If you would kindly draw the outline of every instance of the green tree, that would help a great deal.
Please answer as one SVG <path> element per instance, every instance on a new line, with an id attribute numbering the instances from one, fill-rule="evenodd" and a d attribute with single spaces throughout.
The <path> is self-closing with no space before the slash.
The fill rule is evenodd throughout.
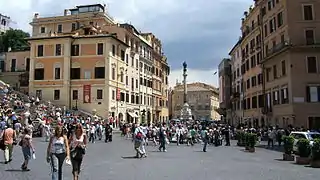
<path id="1" fill-rule="evenodd" d="M 7 31 L 4 34 L 0 35 L 0 52 L 7 52 L 10 47 L 11 47 L 11 50 L 14 51 L 23 50 L 29 47 L 28 43 L 26 39 L 28 37 L 30 37 L 30 34 L 22 30 L 16 29 L 11 29 Z"/>

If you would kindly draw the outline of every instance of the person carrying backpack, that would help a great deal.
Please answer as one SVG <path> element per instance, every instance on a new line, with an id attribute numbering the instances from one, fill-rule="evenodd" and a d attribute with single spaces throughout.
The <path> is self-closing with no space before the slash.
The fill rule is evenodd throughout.
<path id="1" fill-rule="evenodd" d="M 146 157 L 146 153 L 144 148 L 143 145 L 143 140 L 146 136 L 143 131 L 141 127 L 136 127 L 134 133 L 133 132 L 134 139 L 133 137 L 134 144 L 134 148 L 136 152 L 136 156 L 135 157 L 137 158 Z"/>

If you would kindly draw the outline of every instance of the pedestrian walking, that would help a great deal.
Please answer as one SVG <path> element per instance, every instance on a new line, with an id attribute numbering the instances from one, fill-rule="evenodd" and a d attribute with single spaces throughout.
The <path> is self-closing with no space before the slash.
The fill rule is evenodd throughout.
<path id="1" fill-rule="evenodd" d="M 145 140 L 143 140 L 146 135 L 144 134 L 142 129 L 140 127 L 136 127 L 138 128 L 135 128 L 135 130 L 133 134 L 134 134 L 134 140 L 133 138 L 134 144 L 134 148 L 136 152 L 136 156 L 135 157 L 137 158 L 146 157 L 146 154 L 143 142 Z"/>
<path id="2" fill-rule="evenodd" d="M 27 128 L 25 128 L 21 137 L 21 141 L 20 139 L 19 144 L 21 147 L 24 158 L 24 161 L 22 165 L 21 164 L 21 169 L 24 171 L 30 171 L 30 169 L 28 169 L 28 165 L 29 161 L 32 157 L 35 152 L 34 146 L 33 146 L 32 142 L 32 138 L 30 134 L 31 132 L 32 131 Z"/>
<path id="3" fill-rule="evenodd" d="M 209 141 L 209 134 L 208 129 L 204 128 L 203 129 L 203 138 L 202 136 L 203 140 L 203 152 L 206 152 L 207 150 L 207 145 Z"/>
<path id="4" fill-rule="evenodd" d="M 54 136 L 51 137 L 47 148 L 47 162 L 51 164 L 52 176 L 52 180 L 62 180 L 63 175 L 62 170 L 63 165 L 65 160 L 70 160 L 70 154 L 69 145 L 67 137 L 63 133 L 63 127 L 58 125 L 55 129 Z"/>
<path id="5" fill-rule="evenodd" d="M 161 128 L 160 126 L 159 135 L 159 141 L 160 145 L 159 147 L 159 151 L 167 152 L 166 145 L 166 141 L 167 137 L 166 132 L 166 125 L 165 122 L 162 126 Z"/>
<path id="6" fill-rule="evenodd" d="M 0 136 L 0 145 L 2 149 L 4 152 L 4 158 L 5 162 L 3 163 L 7 164 L 12 161 L 13 148 L 13 144 L 14 144 L 16 138 L 16 134 L 15 130 L 13 130 L 10 124 L 7 124 L 6 128 L 3 130 Z"/>
<path id="7" fill-rule="evenodd" d="M 83 126 L 82 128 L 81 124 L 77 124 L 75 128 L 75 132 L 73 136 L 70 137 L 70 153 L 72 168 L 73 180 L 77 180 L 79 179 L 79 175 L 81 170 L 81 166 L 86 150 L 87 141 L 87 137 L 83 130 Z"/>

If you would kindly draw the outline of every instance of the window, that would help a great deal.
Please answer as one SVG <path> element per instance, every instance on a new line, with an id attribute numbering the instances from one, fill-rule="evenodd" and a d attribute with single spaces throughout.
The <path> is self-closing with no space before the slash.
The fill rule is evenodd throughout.
<path id="1" fill-rule="evenodd" d="M 307 72 L 310 73 L 317 73 L 317 61 L 316 57 L 307 57 Z"/>
<path id="2" fill-rule="evenodd" d="M 76 29 L 76 24 L 74 23 L 72 23 L 72 27 L 71 31 L 77 30 Z"/>
<path id="3" fill-rule="evenodd" d="M 124 80 L 123 76 L 125 75 L 121 74 L 120 77 L 120 82 L 124 83 L 123 82 Z"/>
<path id="4" fill-rule="evenodd" d="M 125 101 L 129 103 L 129 94 L 127 92 L 126 95 Z"/>
<path id="5" fill-rule="evenodd" d="M 42 97 L 42 90 L 36 90 L 36 98 L 37 96 L 40 100 Z"/>
<path id="6" fill-rule="evenodd" d="M 56 56 L 61 56 L 61 44 L 56 44 L 55 53 Z"/>
<path id="7" fill-rule="evenodd" d="M 104 48 L 103 43 L 98 43 L 97 48 L 97 55 L 103 55 L 103 46 Z"/>
<path id="8" fill-rule="evenodd" d="M 283 13 L 281 12 L 277 14 L 277 22 L 278 24 L 277 23 L 278 27 L 279 27 L 283 25 Z"/>
<path id="9" fill-rule="evenodd" d="M 60 98 L 60 90 L 54 90 L 54 100 L 59 100 Z"/>
<path id="10" fill-rule="evenodd" d="M 81 71 L 81 69 L 79 68 L 71 68 L 70 74 L 70 78 L 73 79 L 80 79 Z"/>
<path id="11" fill-rule="evenodd" d="M 256 60 L 256 56 L 251 56 L 251 68 L 255 67 L 257 65 Z"/>
<path id="12" fill-rule="evenodd" d="M 275 65 L 273 65 L 273 78 L 276 79 L 278 78 L 277 71 L 277 66 Z"/>
<path id="13" fill-rule="evenodd" d="M 283 88 L 280 90 L 281 104 L 285 104 L 289 103 L 288 92 L 288 88 L 286 87 L 284 88 Z"/>
<path id="14" fill-rule="evenodd" d="M 38 45 L 37 48 L 37 56 L 39 57 L 43 57 L 44 53 L 44 46 L 42 45 Z"/>
<path id="15" fill-rule="evenodd" d="M 268 28 L 266 23 L 264 26 L 264 36 L 266 37 L 268 34 Z"/>
<path id="16" fill-rule="evenodd" d="M 306 43 L 307 45 L 311 45 L 315 43 L 314 30 L 306 30 L 305 33 Z"/>
<path id="17" fill-rule="evenodd" d="M 89 70 L 85 70 L 84 73 L 84 79 L 91 79 L 91 71 Z"/>
<path id="18" fill-rule="evenodd" d="M 95 67 L 95 79 L 101 79 L 105 78 L 105 67 Z"/>
<path id="19" fill-rule="evenodd" d="M 263 95 L 259 95 L 258 98 L 258 106 L 259 108 L 264 107 L 264 96 Z"/>
<path id="20" fill-rule="evenodd" d="M 282 76 L 285 76 L 286 74 L 286 64 L 285 60 L 281 62 Z"/>
<path id="21" fill-rule="evenodd" d="M 55 70 L 54 75 L 55 79 L 60 79 L 61 71 L 60 73 L 60 68 L 55 68 Z"/>
<path id="22" fill-rule="evenodd" d="M 276 89 L 274 92 L 273 90 L 273 105 L 275 105 L 279 104 L 279 93 Z"/>
<path id="23" fill-rule="evenodd" d="M 116 49 L 115 45 L 112 45 L 112 56 L 115 56 L 116 54 Z"/>
<path id="24" fill-rule="evenodd" d="M 37 68 L 36 70 L 35 68 L 34 75 L 34 80 L 44 80 L 44 68 Z"/>
<path id="25" fill-rule="evenodd" d="M 30 71 L 30 58 L 26 58 L 26 71 Z"/>
<path id="26" fill-rule="evenodd" d="M 125 58 L 126 64 L 129 64 L 129 55 L 127 53 Z"/>
<path id="27" fill-rule="evenodd" d="M 126 74 L 125 81 L 126 85 L 129 85 L 129 79 L 127 78 L 129 78 Z"/>
<path id="28" fill-rule="evenodd" d="M 99 89 L 97 91 L 97 99 L 99 100 L 103 99 L 103 90 Z"/>
<path id="29" fill-rule="evenodd" d="M 62 33 L 62 24 L 59 24 L 58 27 L 57 33 L 58 31 L 58 33 Z"/>
<path id="30" fill-rule="evenodd" d="M 313 6 L 311 5 L 305 5 L 303 6 L 304 20 L 306 20 L 308 21 L 313 20 Z"/>
<path id="31" fill-rule="evenodd" d="M 78 90 L 73 90 L 72 93 L 73 100 L 78 100 Z"/>
<path id="32" fill-rule="evenodd" d="M 251 88 L 250 87 L 250 79 L 248 79 L 246 83 L 247 85 L 247 89 Z"/>
<path id="33" fill-rule="evenodd" d="M 270 76 L 271 68 L 267 68 L 266 71 L 265 75 L 266 73 L 266 81 L 269 82 L 270 80 Z"/>
<path id="34" fill-rule="evenodd" d="M 254 108 L 252 109 L 257 108 L 258 104 L 257 100 L 257 96 L 252 97 L 252 101 L 251 99 L 252 103 L 252 108 Z"/>
<path id="35" fill-rule="evenodd" d="M 320 102 L 320 86 L 314 86 L 310 85 L 312 86 L 307 86 L 306 89 L 306 98 L 307 102 Z"/>
<path id="36" fill-rule="evenodd" d="M 11 62 L 11 72 L 15 72 L 16 70 L 16 59 L 12 59 Z"/>
<path id="37" fill-rule="evenodd" d="M 71 56 L 79 56 L 79 49 L 80 51 L 79 46 L 77 43 L 76 45 L 72 45 L 71 48 Z"/>
<path id="38" fill-rule="evenodd" d="M 40 33 L 45 33 L 46 29 L 45 27 L 41 27 L 40 29 Z"/>
<path id="39" fill-rule="evenodd" d="M 112 100 L 115 100 L 116 95 L 115 90 L 112 90 Z"/>
<path id="40" fill-rule="evenodd" d="M 276 29 L 275 18 L 272 18 L 274 19 L 269 20 L 269 27 L 270 33 L 274 32 Z"/>
<path id="41" fill-rule="evenodd" d="M 125 61 L 125 51 L 123 50 L 121 50 L 121 60 L 124 61 Z"/>
<path id="42" fill-rule="evenodd" d="M 252 87 L 255 87 L 257 84 L 257 77 L 255 76 L 254 75 L 251 79 L 251 83 Z"/>
<path id="43" fill-rule="evenodd" d="M 136 79 L 136 88 L 138 88 L 139 84 L 138 79 Z"/>
<path id="44" fill-rule="evenodd" d="M 115 68 L 112 68 L 111 77 L 112 75 L 112 80 L 115 80 L 116 79 L 116 75 Z"/>

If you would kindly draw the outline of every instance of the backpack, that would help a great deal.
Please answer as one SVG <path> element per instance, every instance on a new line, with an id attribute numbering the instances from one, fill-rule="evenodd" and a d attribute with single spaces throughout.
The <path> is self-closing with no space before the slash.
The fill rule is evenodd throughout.
<path id="1" fill-rule="evenodd" d="M 139 128 L 139 133 L 138 131 L 135 137 L 136 139 L 141 140 L 142 140 L 143 135 L 141 131 L 140 130 Z"/>

